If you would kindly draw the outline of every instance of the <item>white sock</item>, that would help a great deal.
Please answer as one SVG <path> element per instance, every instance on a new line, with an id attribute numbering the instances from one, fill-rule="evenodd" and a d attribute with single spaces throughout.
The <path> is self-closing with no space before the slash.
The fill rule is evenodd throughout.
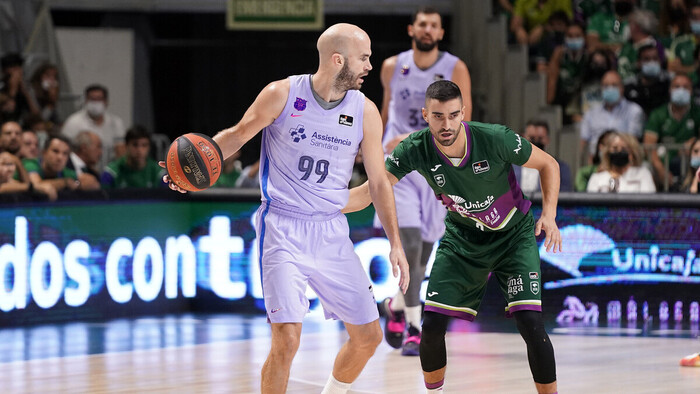
<path id="1" fill-rule="evenodd" d="M 352 383 L 344 383 L 339 381 L 335 379 L 333 375 L 331 374 L 326 384 L 321 393 L 322 394 L 346 394 L 350 388 Z"/>
<path id="2" fill-rule="evenodd" d="M 396 295 L 392 298 L 391 307 L 392 311 L 396 312 L 400 312 L 401 311 L 405 308 L 405 304 L 404 297 L 403 293 L 399 290 Z"/>
<path id="3" fill-rule="evenodd" d="M 404 308 L 406 322 L 411 325 L 420 330 L 421 328 L 421 307 L 419 304 L 418 306 L 408 307 L 408 306 Z"/>

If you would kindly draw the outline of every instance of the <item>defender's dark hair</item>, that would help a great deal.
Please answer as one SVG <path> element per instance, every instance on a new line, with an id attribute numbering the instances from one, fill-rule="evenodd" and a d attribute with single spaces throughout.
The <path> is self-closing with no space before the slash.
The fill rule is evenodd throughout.
<path id="1" fill-rule="evenodd" d="M 453 99 L 458 98 L 462 101 L 462 98 L 460 88 L 454 82 L 446 80 L 441 80 L 434 82 L 427 88 L 426 93 L 426 106 L 429 99 L 435 99 L 441 102 L 445 102 Z"/>

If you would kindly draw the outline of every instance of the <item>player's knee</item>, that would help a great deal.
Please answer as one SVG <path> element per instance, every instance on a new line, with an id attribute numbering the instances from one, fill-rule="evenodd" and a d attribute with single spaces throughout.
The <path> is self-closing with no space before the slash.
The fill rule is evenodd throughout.
<path id="1" fill-rule="evenodd" d="M 444 338 L 449 320 L 449 317 L 445 315 L 429 311 L 424 313 L 422 328 L 421 342 L 427 341 L 429 343 L 435 341 L 442 341 Z"/>
<path id="2" fill-rule="evenodd" d="M 521 311 L 513 313 L 520 333 L 527 345 L 531 370 L 535 383 L 548 384 L 556 381 L 556 367 L 553 347 L 547 333 L 545 331 L 541 312 L 531 311 Z"/>
<path id="3" fill-rule="evenodd" d="M 285 359 L 292 359 L 299 347 L 300 339 L 299 330 L 292 324 L 284 324 L 279 327 L 272 330 L 271 353 L 273 355 Z"/>
<path id="4" fill-rule="evenodd" d="M 529 343 L 532 341 L 538 341 L 546 337 L 547 337 L 542 318 L 542 312 L 525 310 L 516 312 L 513 315 L 515 319 L 518 330 L 525 341 Z"/>
<path id="5" fill-rule="evenodd" d="M 382 341 L 383 337 L 383 334 L 379 325 L 377 324 L 368 324 L 368 325 L 351 336 L 350 341 L 351 346 L 357 351 L 364 353 L 373 354 L 376 349 Z"/>
<path id="6" fill-rule="evenodd" d="M 433 312 L 425 312 L 422 328 L 421 342 L 420 347 L 420 358 L 423 371 L 428 372 L 432 372 L 440 369 L 446 366 L 447 358 L 446 359 L 445 335 L 449 318 L 448 316 Z"/>
<path id="7" fill-rule="evenodd" d="M 368 335 L 367 341 L 368 345 L 372 350 L 373 351 L 377 348 L 382 341 L 383 339 L 383 333 L 379 325 L 373 325 L 374 328 L 371 331 Z"/>

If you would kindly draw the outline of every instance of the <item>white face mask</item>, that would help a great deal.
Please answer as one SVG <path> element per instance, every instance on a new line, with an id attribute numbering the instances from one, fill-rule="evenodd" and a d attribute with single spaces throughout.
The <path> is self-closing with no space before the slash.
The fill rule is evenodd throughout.
<path id="1" fill-rule="evenodd" d="M 53 80 L 49 79 L 45 79 L 43 80 L 42 81 L 42 87 L 44 90 L 48 90 L 52 88 L 58 84 Z"/>
<path id="2" fill-rule="evenodd" d="M 91 117 L 99 117 L 103 115 L 106 107 L 104 102 L 102 101 L 87 101 L 85 105 L 85 107 L 88 113 Z"/>

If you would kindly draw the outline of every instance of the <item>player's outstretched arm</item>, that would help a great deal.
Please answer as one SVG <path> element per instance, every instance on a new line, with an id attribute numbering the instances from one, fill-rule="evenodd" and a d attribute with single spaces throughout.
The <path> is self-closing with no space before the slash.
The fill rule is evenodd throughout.
<path id="1" fill-rule="evenodd" d="M 222 151 L 223 156 L 222 161 L 228 158 L 236 152 L 248 141 L 264 128 L 272 123 L 280 114 L 285 106 L 290 87 L 288 79 L 271 82 L 258 94 L 256 99 L 247 110 L 244 114 L 240 122 L 234 126 L 221 131 L 214 136 L 214 140 L 219 146 Z M 186 190 L 180 188 L 174 184 L 166 173 L 163 177 L 163 179 L 170 189 L 186 194 Z M 161 167 L 166 168 L 165 162 L 161 161 L 158 163 Z"/>
<path id="2" fill-rule="evenodd" d="M 350 213 L 359 211 L 365 209 L 371 202 L 371 197 L 369 187 L 369 182 L 367 181 L 362 184 L 349 190 L 349 197 L 348 202 L 345 207 L 340 211 L 343 213 Z"/>
<path id="3" fill-rule="evenodd" d="M 372 201 L 369 185 L 369 181 L 366 181 L 365 183 L 349 190 L 349 199 L 347 205 L 340 211 L 343 213 L 350 213 L 362 210 L 369 206 Z M 386 174 L 392 186 L 396 184 L 399 180 L 394 175 L 387 171 Z"/>
<path id="4" fill-rule="evenodd" d="M 537 237 L 544 229 L 546 236 L 544 244 L 546 251 L 561 252 L 561 235 L 555 221 L 560 182 L 560 175 L 559 166 L 555 159 L 545 152 L 533 145 L 530 157 L 524 165 L 526 167 L 537 169 L 540 174 L 543 210 L 540 219 L 536 222 L 535 233 Z"/>
<path id="5" fill-rule="evenodd" d="M 381 143 L 381 118 L 375 104 L 366 98 L 364 111 L 363 130 L 364 135 L 361 145 L 365 167 L 368 178 L 367 186 L 376 210 L 391 245 L 390 259 L 393 269 L 394 276 L 400 275 L 399 285 L 404 294 L 408 286 L 409 280 L 408 264 L 400 240 L 392 185 L 388 177 L 384 166 L 383 151 Z"/>

